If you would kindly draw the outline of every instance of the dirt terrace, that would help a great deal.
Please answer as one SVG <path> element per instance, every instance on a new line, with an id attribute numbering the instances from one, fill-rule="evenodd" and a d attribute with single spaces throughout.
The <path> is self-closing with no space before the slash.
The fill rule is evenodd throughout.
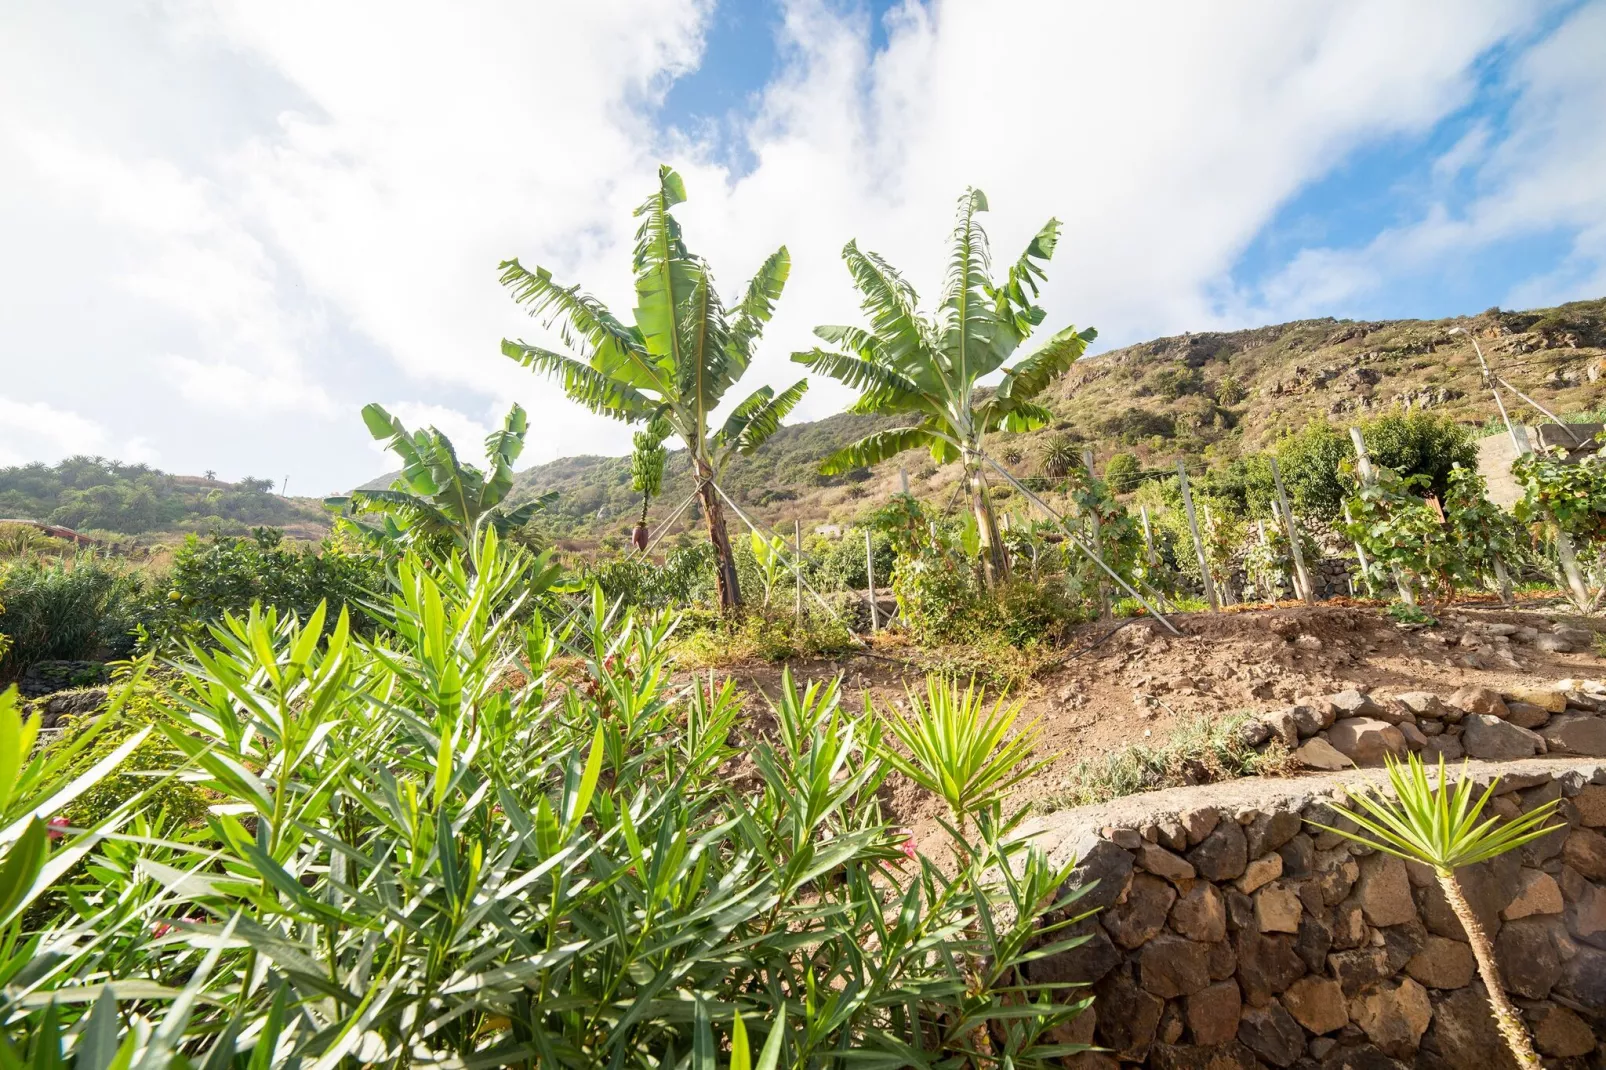
<path id="1" fill-rule="evenodd" d="M 1552 652 L 1556 628 L 1601 631 L 1606 627 L 1550 606 L 1512 609 L 1462 603 L 1441 614 L 1440 625 L 1415 631 L 1400 629 L 1377 606 L 1329 603 L 1311 607 L 1297 605 L 1239 612 L 1178 614 L 1170 618 L 1183 635 L 1171 636 L 1153 621 L 1136 621 L 1110 636 L 1111 622 L 1088 623 L 1071 639 L 1067 650 L 1080 651 L 1108 635 L 1100 645 L 1062 666 L 1042 673 L 1017 693 L 1026 700 L 1025 718 L 1040 718 L 1042 753 L 1055 756 L 1049 765 L 1018 792 L 1022 801 L 1053 794 L 1076 762 L 1137 743 L 1162 744 L 1182 719 L 1245 710 L 1268 710 L 1353 687 L 1382 696 L 1421 689 L 1447 695 L 1462 685 L 1481 685 L 1499 691 L 1570 677 L 1599 678 L 1606 662 L 1587 648 L 1571 653 Z M 893 657 L 902 651 L 880 646 L 883 656 L 793 662 L 792 669 L 799 682 L 844 677 L 844 701 L 860 706 L 866 693 L 879 705 L 901 700 L 905 685 L 920 687 L 924 675 Z M 742 663 L 729 670 L 754 698 L 755 719 L 762 725 L 765 706 L 759 692 L 773 694 L 779 688 L 781 665 Z M 931 800 L 907 794 L 905 788 L 891 799 L 892 810 L 918 831 L 938 814 Z"/>

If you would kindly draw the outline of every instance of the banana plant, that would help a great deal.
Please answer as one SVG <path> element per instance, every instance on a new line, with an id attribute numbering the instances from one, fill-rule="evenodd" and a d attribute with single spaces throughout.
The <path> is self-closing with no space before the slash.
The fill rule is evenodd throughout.
<path id="1" fill-rule="evenodd" d="M 640 220 L 633 260 L 636 297 L 632 323 L 626 324 L 577 285 L 559 286 L 546 268 L 526 269 L 516 259 L 502 262 L 501 283 L 545 327 L 557 329 L 568 353 L 521 341 L 503 340 L 502 352 L 519 364 L 559 380 L 568 396 L 592 411 L 630 424 L 664 419 L 686 445 L 716 560 L 718 594 L 724 609 L 740 605 L 740 589 L 716 481 L 733 456 L 751 454 L 776 431 L 807 389 L 806 378 L 779 393 L 765 385 L 734 406 L 717 428 L 712 420 L 726 393 L 744 374 L 789 274 L 790 257 L 784 245 L 765 261 L 732 308 L 727 308 L 717 295 L 708 263 L 688 250 L 672 210 L 687 198 L 682 178 L 668 166 L 660 167 L 657 190 L 635 211 Z"/>
<path id="2" fill-rule="evenodd" d="M 1047 314 L 1034 300 L 1059 236 L 1060 222 L 1051 218 L 1001 280 L 994 282 L 988 240 L 976 217 L 989 206 L 982 191 L 970 188 L 960 197 L 947 278 L 937 312 L 929 317 L 917 311 L 917 293 L 887 261 L 849 241 L 842 254 L 860 294 L 870 326 L 819 326 L 814 333 L 836 350 L 816 349 L 794 354 L 792 359 L 862 392 L 850 412 L 917 417 L 914 423 L 874 433 L 828 457 L 820 469 L 828 475 L 874 464 L 909 449 L 925 448 L 938 463 L 959 461 L 981 537 L 985 579 L 992 586 L 1006 577 L 1007 564 L 984 473 L 983 436 L 998 430 L 1027 431 L 1046 425 L 1052 414 L 1033 399 L 1085 352 L 1097 332 L 1066 327 L 1013 366 L 1004 366 Z M 979 381 L 1002 368 L 1002 379 L 990 394 L 982 392 Z"/>
<path id="3" fill-rule="evenodd" d="M 769 606 L 776 584 L 785 572 L 791 571 L 786 562 L 786 542 L 781 534 L 767 537 L 756 531 L 749 532 L 751 549 L 764 591 L 763 605 Z"/>
<path id="4" fill-rule="evenodd" d="M 401 548 L 416 547 L 437 553 L 455 549 L 466 554 L 474 545 L 483 527 L 493 527 L 500 536 L 526 525 L 534 514 L 550 505 L 557 497 L 553 491 L 510 509 L 503 505 L 514 484 L 513 465 L 522 452 L 529 424 L 523 407 L 514 404 L 498 429 L 484 440 L 488 466 L 486 471 L 459 461 L 450 439 L 435 427 L 410 432 L 401 421 L 378 404 L 368 404 L 361 413 L 370 434 L 402 459 L 404 468 L 388 490 L 357 490 L 348 495 L 325 498 L 326 507 L 344 512 L 342 523 L 371 543 Z M 378 515 L 378 524 L 361 520 L 364 514 Z"/>

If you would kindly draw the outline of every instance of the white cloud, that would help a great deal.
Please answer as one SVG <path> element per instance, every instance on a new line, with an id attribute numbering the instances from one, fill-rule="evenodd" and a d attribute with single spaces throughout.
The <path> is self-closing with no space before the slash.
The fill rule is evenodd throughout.
<path id="1" fill-rule="evenodd" d="M 25 403 L 0 395 L 0 466 L 18 465 L 34 461 L 55 462 L 66 456 L 81 453 L 93 454 L 105 448 L 107 436 L 99 425 L 75 412 L 61 409 L 42 402 Z"/>
<path id="2" fill-rule="evenodd" d="M 308 312 L 291 304 L 273 259 L 224 192 L 160 159 L 132 161 L 81 144 L 66 136 L 17 125 L 11 131 L 13 142 L 41 177 L 88 206 L 107 223 L 133 232 L 137 250 L 114 276 L 118 285 L 139 298 L 172 311 L 194 330 L 197 355 L 147 354 L 154 366 L 167 372 L 182 395 L 193 402 L 241 410 L 302 408 L 325 413 L 333 407 L 322 385 L 312 379 L 301 353 L 308 339 Z"/>
<path id="3" fill-rule="evenodd" d="M 1573 235 L 1570 253 L 1553 269 L 1521 283 L 1500 303 L 1527 308 L 1606 293 L 1606 105 L 1606 67 L 1599 58 L 1606 39 L 1606 2 L 1582 6 L 1520 57 L 1505 89 L 1515 96 L 1504 137 L 1496 137 L 1480 124 L 1435 162 L 1435 178 L 1469 173 L 1478 190 L 1466 205 L 1456 206 L 1438 198 L 1414 222 L 1385 230 L 1359 249 L 1307 249 L 1264 288 L 1265 308 L 1290 316 L 1316 314 L 1376 293 L 1393 282 L 1437 272 L 1501 241 L 1559 232 Z"/>
<path id="4" fill-rule="evenodd" d="M 136 362 L 143 376 L 105 415 L 119 437 L 145 433 L 178 468 L 290 469 L 294 483 L 319 487 L 373 462 L 355 410 L 376 397 L 454 436 L 478 437 L 516 398 L 532 411 L 530 459 L 628 449 L 628 430 L 586 413 L 498 355 L 501 336 L 541 336 L 495 283 L 497 261 L 512 254 L 584 284 L 628 316 L 631 216 L 662 158 L 684 171 L 692 199 L 680 211 L 689 240 L 733 291 L 776 245 L 789 244 L 794 272 L 749 386 L 797 378 L 788 352 L 812 343 L 811 326 L 859 316 L 838 251 L 850 237 L 887 254 L 929 295 L 940 276 L 952 201 L 967 183 L 987 190 L 997 258 L 1011 259 L 1049 215 L 1066 226 L 1044 297 L 1051 323 L 1095 323 L 1109 342 L 1339 306 L 1406 265 L 1431 264 L 1457 241 L 1551 225 L 1579 227 L 1577 260 L 1546 286 L 1578 286 L 1602 260 L 1599 155 L 1598 1 L 1530 50 L 1512 86 L 1522 99 L 1504 141 L 1466 141 L 1441 160 L 1441 176 L 1476 174 L 1482 196 L 1477 212 L 1433 214 L 1364 250 L 1306 249 L 1260 294 L 1232 294 L 1229 268 L 1285 201 L 1363 144 L 1426 131 L 1470 100 L 1479 56 L 1534 29 L 1545 9 L 1515 0 L 1142 6 L 908 1 L 890 18 L 885 51 L 871 52 L 868 20 L 829 0 L 787 0 L 780 69 L 749 118 L 677 132 L 654 128 L 651 109 L 671 79 L 702 62 L 700 33 L 715 0 L 639 4 L 169 3 L 147 9 L 155 31 L 86 44 L 84 79 L 45 78 L 33 56 L 66 53 L 85 33 L 34 10 L 37 36 L 0 34 L 0 75 L 42 100 L 14 142 L 63 203 L 81 206 L 116 253 L 97 265 L 140 310 L 126 326 L 139 344 L 83 349 L 94 368 Z M 238 436 L 211 432 L 171 445 L 191 413 L 243 399 Z M 73 307 L 64 281 L 24 279 L 39 303 Z M 736 129 L 753 169 L 733 174 L 728 148 L 705 139 Z M 800 413 L 835 412 L 843 393 L 818 381 Z M 147 426 L 125 426 L 160 393 L 177 399 Z M 129 97 L 125 122 L 111 126 L 90 104 Z M 171 99 L 154 89 L 170 74 L 200 88 Z M 28 273 L 0 249 L 0 279 Z M 40 327 L 29 346 L 59 345 Z M 148 52 L 150 71 L 121 72 Z"/>
<path id="5" fill-rule="evenodd" d="M 452 443 L 460 460 L 480 467 L 484 466 L 482 444 L 495 425 L 487 421 L 482 421 L 451 408 L 424 403 L 402 401 L 385 407 L 391 414 L 401 420 L 410 432 L 433 427 L 445 434 Z M 374 449 L 385 452 L 385 444 L 375 440 Z"/>

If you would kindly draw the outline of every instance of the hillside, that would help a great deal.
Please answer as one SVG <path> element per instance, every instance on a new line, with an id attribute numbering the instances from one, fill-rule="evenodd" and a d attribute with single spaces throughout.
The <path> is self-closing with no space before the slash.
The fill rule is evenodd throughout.
<path id="1" fill-rule="evenodd" d="M 37 463 L 0 469 L 0 518 L 42 521 L 102 536 L 137 536 L 143 541 L 162 541 L 163 537 L 189 532 L 243 533 L 256 526 L 277 527 L 294 539 L 319 539 L 330 529 L 328 514 L 316 499 L 288 498 L 272 493 L 272 480 L 247 478 L 234 484 L 207 477 L 173 475 L 142 465 L 128 465 L 98 457 L 75 456 L 53 466 Z"/>
<path id="2" fill-rule="evenodd" d="M 994 453 L 1010 458 L 1019 475 L 1034 472 L 1036 454 L 1048 437 L 1062 434 L 1094 450 L 1101 464 L 1117 451 L 1134 453 L 1146 467 L 1170 462 L 1179 456 L 1221 463 L 1274 442 L 1278 435 L 1321 417 L 1342 424 L 1401 405 L 1431 409 L 1470 425 L 1485 425 L 1498 417 L 1469 340 L 1448 332 L 1458 326 L 1475 335 L 1497 373 L 1553 411 L 1569 413 L 1606 407 L 1606 298 L 1525 312 L 1489 310 L 1479 315 L 1432 321 L 1306 320 L 1242 331 L 1187 334 L 1124 347 L 1083 361 L 1049 389 L 1043 401 L 1056 415 L 1054 426 L 1025 435 L 1001 435 Z M 956 466 L 940 469 L 919 452 L 847 477 L 820 477 L 816 465 L 831 449 L 890 422 L 845 414 L 785 427 L 753 457 L 736 460 L 722 485 L 760 522 L 783 527 L 845 521 L 897 491 L 903 467 L 917 496 L 950 492 Z M 561 498 L 547 522 L 552 532 L 574 545 L 626 537 L 640 504 L 630 487 L 628 458 L 581 456 L 530 468 L 519 475 L 519 497 L 557 489 Z M 692 485 L 682 453 L 672 453 L 653 517 L 664 517 L 690 493 Z"/>

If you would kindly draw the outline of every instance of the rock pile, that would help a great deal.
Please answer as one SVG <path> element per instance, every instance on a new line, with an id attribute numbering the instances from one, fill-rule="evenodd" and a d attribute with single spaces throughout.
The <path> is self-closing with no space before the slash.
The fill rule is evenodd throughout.
<path id="1" fill-rule="evenodd" d="M 1552 686 L 1520 689 L 1502 694 L 1483 687 L 1464 687 L 1445 697 L 1426 691 L 1412 691 L 1379 698 L 1359 690 L 1348 690 L 1307 703 L 1273 711 L 1245 727 L 1246 741 L 1258 746 L 1276 739 L 1288 747 L 1305 767 L 1327 771 L 1383 764 L 1385 756 L 1403 757 L 1408 751 L 1419 753 L 1425 761 L 1474 759 L 1509 760 L 1547 754 L 1606 757 L 1606 682 L 1565 679 Z"/>
<path id="2" fill-rule="evenodd" d="M 1441 1070 L 1514 1066 L 1496 1031 L 1464 932 L 1429 870 L 1357 845 L 1316 826 L 1337 824 L 1345 780 L 1381 781 L 1374 771 L 1290 781 L 1237 781 L 1139 796 L 1047 816 L 1037 834 L 1055 859 L 1077 857 L 1072 883 L 1092 886 L 1076 909 L 1098 908 L 1098 914 L 1077 924 L 1081 945 L 1031 963 L 1033 979 L 1090 984 L 1095 1006 L 1066 1029 L 1064 1039 L 1108 1048 L 1066 1060 L 1082 1070 L 1107 1070 L 1133 1063 L 1165 1069 L 1274 1067 L 1322 1070 L 1424 1067 Z M 1584 1068 L 1603 1055 L 1597 1035 L 1606 1009 L 1606 763 L 1546 760 L 1472 766 L 1476 780 L 1504 775 L 1492 806 L 1507 818 L 1552 799 L 1562 799 L 1556 831 L 1520 850 L 1461 872 L 1462 887 L 1493 941 L 1504 983 L 1524 1013 L 1547 1065 Z M 1399 724 L 1373 717 L 1398 735 Z"/>

